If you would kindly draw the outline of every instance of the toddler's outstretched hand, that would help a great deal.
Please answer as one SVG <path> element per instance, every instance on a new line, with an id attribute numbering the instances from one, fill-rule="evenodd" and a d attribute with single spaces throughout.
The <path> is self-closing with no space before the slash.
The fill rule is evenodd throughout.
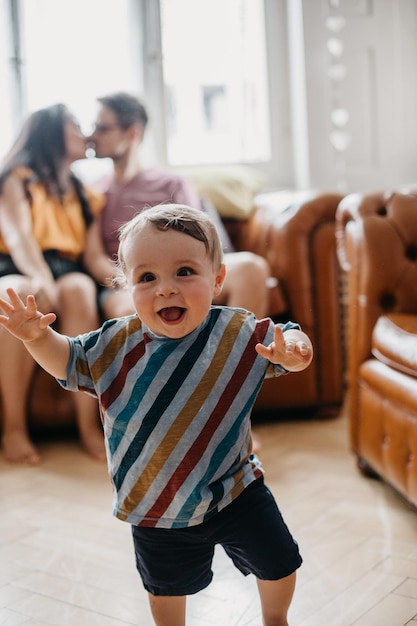
<path id="1" fill-rule="evenodd" d="M 45 329 L 57 319 L 55 313 L 49 313 L 45 315 L 38 311 L 34 295 L 28 295 L 25 304 L 15 291 L 10 288 L 6 290 L 10 300 L 9 302 L 0 298 L 0 308 L 5 315 L 0 315 L 0 324 L 16 337 L 25 342 L 29 342 L 37 339 L 45 333 Z"/>
<path id="2" fill-rule="evenodd" d="M 313 350 L 311 342 L 306 334 L 296 329 L 291 329 L 283 332 L 280 326 L 276 325 L 274 333 L 274 340 L 268 347 L 260 343 L 256 345 L 256 350 L 260 356 L 264 357 L 274 364 L 279 364 L 289 371 L 295 372 L 304 370 L 311 362 L 313 355 Z"/>

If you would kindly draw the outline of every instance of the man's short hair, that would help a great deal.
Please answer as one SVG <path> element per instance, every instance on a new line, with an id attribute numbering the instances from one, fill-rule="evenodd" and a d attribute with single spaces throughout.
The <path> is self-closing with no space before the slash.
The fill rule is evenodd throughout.
<path id="1" fill-rule="evenodd" d="M 121 127 L 125 130 L 135 124 L 139 124 L 144 130 L 149 120 L 147 111 L 143 103 L 136 97 L 128 93 L 122 92 L 117 92 L 97 99 L 102 105 L 112 110 L 115 114 Z"/>

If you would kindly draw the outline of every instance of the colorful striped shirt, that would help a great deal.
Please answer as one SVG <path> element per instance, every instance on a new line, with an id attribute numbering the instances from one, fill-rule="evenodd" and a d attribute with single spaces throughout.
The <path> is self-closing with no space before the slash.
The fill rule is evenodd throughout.
<path id="1" fill-rule="evenodd" d="M 263 469 L 257 457 L 251 453 L 250 414 L 264 377 L 286 373 L 283 367 L 272 364 L 257 354 L 255 347 L 256 343 L 271 344 L 275 326 L 271 319 L 258 320 L 250 313 L 241 309 L 212 306 L 204 323 L 185 337 L 178 339 L 156 336 L 134 315 L 105 322 L 101 329 L 69 339 L 71 351 L 66 380 L 59 381 L 62 386 L 72 391 L 83 390 L 98 397 L 104 430 L 109 471 L 114 489 L 114 516 L 135 525 L 168 528 L 181 528 L 201 523 L 229 504 L 253 481 L 262 475 Z M 290 322 L 283 326 L 283 330 L 300 327 Z"/>

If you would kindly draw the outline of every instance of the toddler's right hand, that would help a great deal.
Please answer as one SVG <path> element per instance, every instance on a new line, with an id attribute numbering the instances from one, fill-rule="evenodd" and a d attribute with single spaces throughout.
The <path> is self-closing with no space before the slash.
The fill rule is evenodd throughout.
<path id="1" fill-rule="evenodd" d="M 0 308 L 5 314 L 0 316 L 0 324 L 16 337 L 25 342 L 29 342 L 37 339 L 43 335 L 48 326 L 56 320 L 56 314 L 50 313 L 44 315 L 38 310 L 34 295 L 28 295 L 25 304 L 15 291 L 10 288 L 6 290 L 10 300 L 9 302 L 0 298 Z"/>

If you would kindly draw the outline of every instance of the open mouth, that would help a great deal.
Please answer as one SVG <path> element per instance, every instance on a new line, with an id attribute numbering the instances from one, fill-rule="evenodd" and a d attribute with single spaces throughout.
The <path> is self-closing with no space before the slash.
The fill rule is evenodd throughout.
<path id="1" fill-rule="evenodd" d="M 185 313 L 185 309 L 181 307 L 166 307 L 157 312 L 158 314 L 164 322 L 171 323 L 175 323 L 181 320 Z"/>

